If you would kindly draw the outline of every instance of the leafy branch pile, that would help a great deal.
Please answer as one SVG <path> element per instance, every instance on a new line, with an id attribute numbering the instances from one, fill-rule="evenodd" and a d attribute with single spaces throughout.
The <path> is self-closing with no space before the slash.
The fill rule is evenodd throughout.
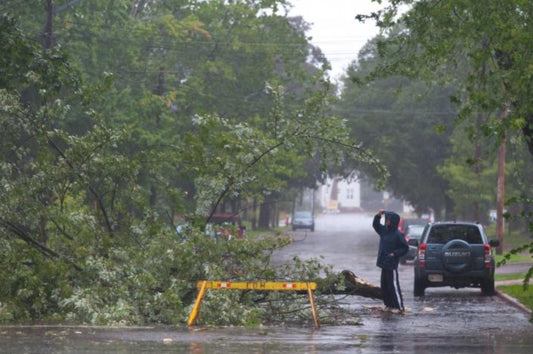
<path id="1" fill-rule="evenodd" d="M 263 203 L 292 184 L 315 184 L 329 165 L 352 159 L 378 167 L 372 155 L 350 139 L 344 121 L 327 113 L 331 88 L 319 65 L 328 65 L 306 41 L 303 22 L 292 22 L 276 13 L 284 1 L 209 2 L 167 1 L 111 1 L 99 0 L 57 5 L 52 24 L 47 22 L 44 45 L 38 42 L 50 9 L 25 6 L 14 0 L 0 4 L 0 152 L 0 322 L 51 320 L 109 324 L 184 323 L 196 293 L 197 279 L 277 279 L 286 276 L 314 279 L 322 267 L 311 263 L 296 264 L 284 274 L 269 265 L 269 254 L 285 243 L 284 239 L 217 241 L 206 236 L 204 227 L 215 209 L 266 215 L 265 227 L 270 224 L 270 213 L 249 206 Z M 255 323 L 266 314 L 253 295 L 245 294 L 243 298 L 231 295 L 211 300 L 225 316 L 203 319 L 208 323 Z M 191 227 L 183 235 L 176 232 L 177 215 L 187 220 Z M 308 160 L 321 167 L 310 172 L 303 168 Z M 309 52 L 315 53 L 315 63 L 307 62 Z"/>

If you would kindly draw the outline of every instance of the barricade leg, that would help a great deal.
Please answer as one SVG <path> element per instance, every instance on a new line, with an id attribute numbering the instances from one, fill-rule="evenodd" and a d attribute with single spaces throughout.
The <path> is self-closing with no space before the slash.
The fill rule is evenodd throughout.
<path id="1" fill-rule="evenodd" d="M 307 287 L 309 299 L 311 306 L 314 323 L 316 329 L 318 329 L 321 327 L 320 326 L 317 315 L 315 306 L 313 294 L 310 283 L 307 283 Z"/>
<path id="2" fill-rule="evenodd" d="M 203 280 L 201 288 L 198 295 L 197 299 L 189 317 L 188 322 L 188 326 L 190 326 L 194 325 L 197 319 L 199 312 L 199 308 L 206 289 L 207 282 Z"/>

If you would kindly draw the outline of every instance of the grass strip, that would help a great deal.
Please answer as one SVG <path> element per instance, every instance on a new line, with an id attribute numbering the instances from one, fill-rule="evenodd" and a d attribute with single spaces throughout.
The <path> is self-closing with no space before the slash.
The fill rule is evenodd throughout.
<path id="1" fill-rule="evenodd" d="M 495 274 L 495 279 L 496 281 L 513 280 L 523 280 L 525 274 L 523 273 L 512 273 L 508 274 Z"/>
<path id="2" fill-rule="evenodd" d="M 521 303 L 533 311 L 533 286 L 529 286 L 528 289 L 524 290 L 523 285 L 519 284 L 520 285 L 512 285 L 498 286 L 497 289 L 512 297 L 516 299 Z"/>

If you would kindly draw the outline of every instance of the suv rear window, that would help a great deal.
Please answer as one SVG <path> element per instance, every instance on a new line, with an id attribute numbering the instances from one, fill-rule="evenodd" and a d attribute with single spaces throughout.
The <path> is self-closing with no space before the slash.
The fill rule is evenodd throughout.
<path id="1" fill-rule="evenodd" d="M 465 241 L 471 244 L 482 244 L 483 242 L 482 237 L 478 228 L 474 225 L 452 225 L 448 224 L 446 225 L 435 225 L 432 227 L 428 236 L 427 243 L 445 244 L 451 240 L 456 239 L 460 239 Z"/>

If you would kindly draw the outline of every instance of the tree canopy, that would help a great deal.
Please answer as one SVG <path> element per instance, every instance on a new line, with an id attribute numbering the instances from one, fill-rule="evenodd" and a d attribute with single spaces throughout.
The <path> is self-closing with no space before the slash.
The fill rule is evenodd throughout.
<path id="1" fill-rule="evenodd" d="M 505 130 L 522 133 L 532 153 L 532 107 L 529 95 L 531 84 L 531 54 L 528 49 L 532 31 L 531 16 L 533 6 L 530 2 L 513 0 L 499 1 L 493 0 L 484 2 L 455 0 L 446 2 L 434 0 L 413 1 L 396 0 L 382 10 L 367 16 L 361 15 L 357 18 L 373 18 L 387 35 L 386 39 L 379 42 L 380 57 L 387 58 L 374 73 L 396 73 L 411 77 L 416 76 L 442 83 L 452 83 L 457 89 L 456 101 L 460 103 L 462 117 L 473 122 L 472 113 L 483 112 L 488 114 L 481 127 L 484 134 L 501 136 Z M 512 106 L 511 113 L 505 120 L 499 118 L 506 105 Z M 399 15 L 406 5 L 409 10 Z"/>
<path id="2" fill-rule="evenodd" d="M 386 186 L 399 199 L 406 200 L 414 207 L 418 214 L 429 213 L 431 209 L 438 213 L 450 206 L 446 196 L 447 182 L 439 173 L 437 168 L 451 154 L 449 138 L 453 120 L 456 115 L 456 109 L 449 100 L 452 90 L 429 85 L 422 81 L 393 76 L 374 80 L 363 85 L 351 80 L 350 77 L 369 75 L 381 62 L 376 48 L 377 39 L 368 43 L 348 70 L 344 81 L 343 90 L 336 108 L 336 114 L 345 117 L 350 124 L 352 136 L 374 152 L 387 167 L 391 175 Z M 373 172 L 362 166 L 360 170 L 372 176 Z"/>
<path id="3" fill-rule="evenodd" d="M 448 195 L 452 196 L 463 211 L 467 210 L 465 192 L 472 196 L 472 185 L 478 191 L 482 190 L 494 164 L 491 160 L 495 154 L 486 153 L 500 148 L 498 187 L 498 210 L 502 210 L 505 146 L 511 144 L 514 156 L 524 156 L 517 152 L 526 147 L 530 154 L 528 163 L 512 164 L 507 173 L 519 166 L 529 164 L 533 155 L 533 106 L 530 98 L 532 53 L 529 49 L 533 26 L 533 2 L 517 0 L 490 1 L 460 0 L 443 1 L 435 0 L 393 0 L 385 7 L 371 14 L 357 15 L 358 20 L 374 19 L 383 33 L 376 46 L 381 60 L 376 68 L 367 76 L 367 80 L 394 75 L 419 79 L 453 88 L 455 93 L 451 100 L 461 109 L 454 126 L 465 131 L 454 135 L 452 140 L 455 145 L 454 155 L 463 161 L 448 162 L 439 168 L 441 175 L 449 181 L 451 185 Z M 531 219 L 531 189 L 513 179 L 520 187 L 512 189 L 515 194 L 507 200 L 507 208 L 515 210 L 506 217 Z M 479 210 L 480 205 L 490 203 L 490 193 L 482 193 L 472 200 L 470 210 Z M 519 173 L 528 181 L 531 174 L 526 169 Z M 532 250 L 531 243 L 512 251 Z M 525 278 L 525 285 L 533 273 L 532 267 Z M 472 154 L 465 154 L 464 148 L 472 148 Z M 516 210 L 516 203 L 522 203 L 521 212 Z M 479 184 L 472 183 L 469 175 L 477 180 Z M 465 144 L 465 136 L 470 140 L 471 144 Z"/>
<path id="4" fill-rule="evenodd" d="M 287 241 L 279 238 L 222 243 L 205 235 L 203 228 L 216 208 L 228 206 L 236 213 L 280 191 L 292 181 L 307 177 L 306 160 L 316 161 L 317 171 L 324 172 L 328 164 L 339 164 L 345 160 L 358 160 L 382 170 L 371 155 L 350 138 L 343 120 L 325 113 L 331 98 L 331 86 L 323 72 L 328 65 L 318 50 L 307 43 L 304 24 L 279 12 L 285 1 L 130 1 L 98 0 L 70 2 L 43 1 L 41 6 L 23 6 L 17 1 L 1 2 L 0 58 L 1 141 L 0 226 L 2 290 L 0 294 L 0 321 L 16 321 L 54 318 L 96 323 L 138 323 L 151 322 L 174 323 L 184 320 L 198 279 L 243 276 L 264 279 L 284 276 L 268 266 L 268 255 Z M 319 275 L 323 268 L 311 261 L 292 265 L 293 274 Z M 177 234 L 175 224 L 182 217 L 192 228 L 185 234 Z M 226 308 L 254 306 L 254 298 L 240 305 L 238 299 L 230 299 Z M 254 322 L 260 314 L 253 311 L 240 319 Z"/>

